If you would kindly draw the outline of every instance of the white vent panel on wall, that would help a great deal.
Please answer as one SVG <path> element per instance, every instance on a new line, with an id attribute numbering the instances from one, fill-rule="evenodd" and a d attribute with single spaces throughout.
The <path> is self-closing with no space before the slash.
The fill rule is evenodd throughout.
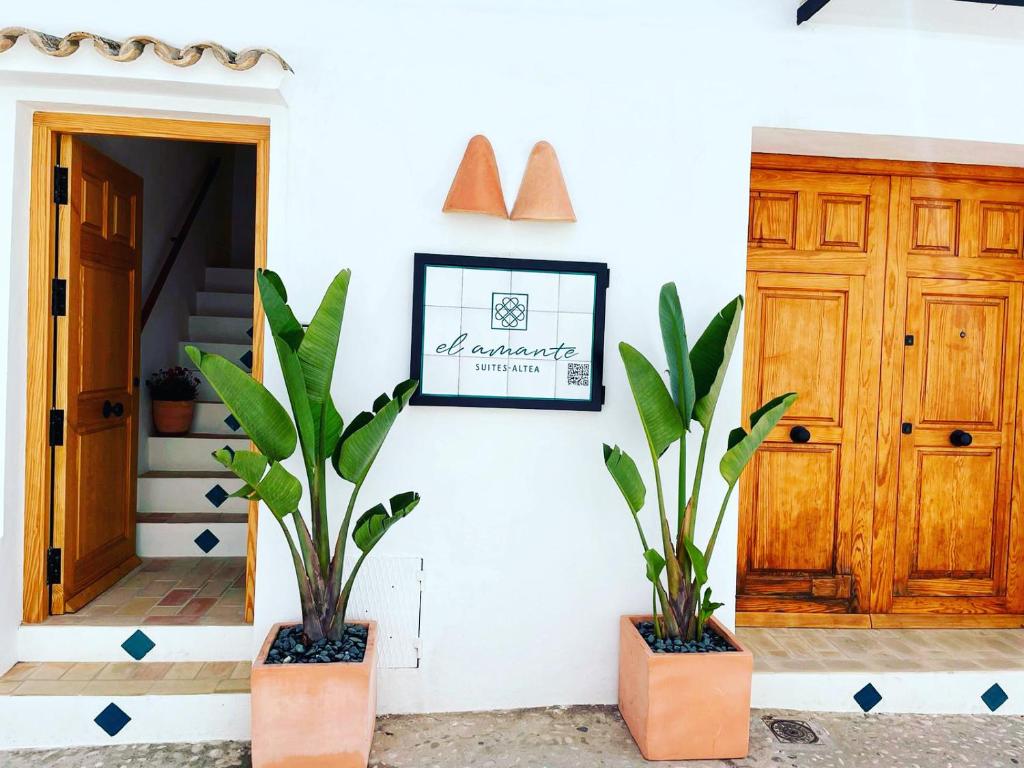
<path id="1" fill-rule="evenodd" d="M 365 561 L 356 580 L 348 613 L 348 620 L 371 619 L 378 621 L 378 668 L 418 668 L 421 595 L 423 559 L 414 557 L 371 557 Z"/>

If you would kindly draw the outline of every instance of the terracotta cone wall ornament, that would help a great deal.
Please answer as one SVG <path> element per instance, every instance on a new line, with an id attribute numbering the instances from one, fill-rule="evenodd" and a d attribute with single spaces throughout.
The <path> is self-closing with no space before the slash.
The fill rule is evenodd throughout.
<path id="1" fill-rule="evenodd" d="M 515 220 L 568 221 L 575 222 L 576 218 L 556 154 L 552 145 L 545 141 L 539 141 L 532 149 L 511 216 Z"/>
<path id="2" fill-rule="evenodd" d="M 507 219 L 508 213 L 502 190 L 496 158 L 491 143 L 484 135 L 475 135 L 469 142 L 442 209 L 446 213 L 477 213 L 496 216 Z"/>

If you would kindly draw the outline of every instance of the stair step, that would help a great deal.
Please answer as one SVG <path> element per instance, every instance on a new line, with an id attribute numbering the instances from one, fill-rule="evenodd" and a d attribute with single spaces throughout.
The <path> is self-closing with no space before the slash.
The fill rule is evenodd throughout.
<path id="1" fill-rule="evenodd" d="M 211 291 L 249 293 L 253 294 L 254 274 L 252 269 L 214 267 L 206 267 L 204 286 L 206 290 Z"/>
<path id="2" fill-rule="evenodd" d="M 193 344 L 204 353 L 213 354 L 219 354 L 246 372 L 251 371 L 252 355 L 251 343 L 247 344 L 207 342 Z M 179 365 L 192 368 L 194 364 L 188 356 L 185 348 L 193 343 L 181 340 L 178 346 Z"/>
<path id="3" fill-rule="evenodd" d="M 229 494 L 242 486 L 242 482 L 230 472 L 163 471 L 151 471 L 140 475 L 137 486 L 138 512 L 195 513 L 201 511 L 240 513 L 248 513 L 249 501 L 241 498 L 227 498 Z"/>
<path id="4" fill-rule="evenodd" d="M 196 402 L 195 413 L 192 424 L 193 431 L 197 433 L 214 434 L 239 437 L 246 435 L 241 427 L 231 414 L 226 405 L 220 402 Z"/>
<path id="5" fill-rule="evenodd" d="M 253 293 L 240 293 L 213 291 L 201 291 L 196 293 L 196 313 L 200 315 L 227 317 L 253 317 Z"/>
<path id="6" fill-rule="evenodd" d="M 222 435 L 203 435 L 192 434 L 185 436 L 152 436 L 147 438 L 148 457 L 150 468 L 157 470 L 183 471 L 204 470 L 214 471 L 223 466 L 211 455 L 214 450 L 226 447 L 236 450 L 248 450 L 250 441 L 246 438 L 229 437 Z"/>
<path id="7" fill-rule="evenodd" d="M 228 317 L 193 315 L 189 319 L 189 337 L 192 343 L 220 342 L 251 345 L 253 322 L 252 317 Z"/>
<path id="8" fill-rule="evenodd" d="M 244 519 L 240 522 L 181 522 L 172 520 L 176 518 L 195 518 L 195 513 L 164 513 L 163 517 L 171 518 L 172 522 L 150 522 L 152 515 L 138 515 L 136 529 L 136 554 L 142 558 L 160 557 L 245 557 L 247 549 L 247 536 L 248 528 L 246 515 L 236 515 Z"/>
<path id="9" fill-rule="evenodd" d="M 249 661 L 167 663 L 120 661 L 107 664 L 71 661 L 19 662 L 0 679 L 0 717 L 4 723 L 18 723 L 18 727 L 0 729 L 0 748 L 60 747 L 130 743 L 192 741 L 205 738 L 246 739 L 249 732 Z"/>

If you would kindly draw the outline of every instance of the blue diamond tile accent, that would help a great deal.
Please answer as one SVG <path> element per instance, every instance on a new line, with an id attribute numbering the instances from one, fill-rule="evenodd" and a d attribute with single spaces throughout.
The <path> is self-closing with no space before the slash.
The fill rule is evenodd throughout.
<path id="1" fill-rule="evenodd" d="M 857 692 L 853 697 L 856 702 L 864 712 L 868 712 L 874 708 L 883 698 L 875 687 L 869 683 Z"/>
<path id="2" fill-rule="evenodd" d="M 1008 700 L 1008 696 L 998 683 L 993 685 L 982 694 L 981 698 L 990 711 L 994 712 L 1002 706 Z"/>
<path id="3" fill-rule="evenodd" d="M 244 366 L 251 369 L 252 365 L 253 357 L 251 350 L 248 350 L 239 358 L 241 363 L 242 362 Z"/>
<path id="4" fill-rule="evenodd" d="M 228 452 L 228 453 L 231 457 L 233 459 L 235 455 L 235 450 L 229 445 L 224 445 L 222 449 Z"/>
<path id="5" fill-rule="evenodd" d="M 155 643 L 142 630 L 137 630 L 128 638 L 123 642 L 121 646 L 131 657 L 137 661 L 142 659 L 155 647 Z"/>
<path id="6" fill-rule="evenodd" d="M 229 497 L 229 493 L 218 484 L 217 484 L 204 495 L 214 507 L 219 508 Z"/>
<path id="7" fill-rule="evenodd" d="M 111 703 L 93 720 L 97 725 L 111 737 L 116 735 L 130 722 L 131 718 L 119 707 L 115 703 Z"/>
<path id="8" fill-rule="evenodd" d="M 253 337 L 254 328 L 250 327 L 247 331 L 247 335 L 251 338 Z"/>
<path id="9" fill-rule="evenodd" d="M 208 554 L 220 541 L 218 537 L 210 530 L 206 528 L 194 541 L 195 543 L 203 552 Z"/>
<path id="10" fill-rule="evenodd" d="M 234 416 L 233 414 L 229 414 L 224 420 L 224 423 L 233 431 L 238 431 L 241 425 Z"/>

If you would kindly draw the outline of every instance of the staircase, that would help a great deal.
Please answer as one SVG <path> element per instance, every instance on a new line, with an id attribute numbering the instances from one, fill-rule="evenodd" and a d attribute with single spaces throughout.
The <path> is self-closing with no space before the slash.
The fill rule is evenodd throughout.
<path id="1" fill-rule="evenodd" d="M 201 381 L 191 433 L 183 436 L 149 436 L 148 441 L 148 468 L 138 476 L 137 553 L 140 557 L 243 557 L 246 553 L 248 501 L 228 497 L 241 483 L 210 455 L 219 448 L 249 449 L 249 440 L 211 386 L 200 376 Z M 252 366 L 253 271 L 244 269 L 211 267 L 205 270 L 204 285 L 196 295 L 195 310 L 188 323 L 188 339 L 178 343 L 178 363 L 184 367 L 195 368 L 184 349 L 191 343 L 206 352 L 220 354 L 248 373 Z"/>

